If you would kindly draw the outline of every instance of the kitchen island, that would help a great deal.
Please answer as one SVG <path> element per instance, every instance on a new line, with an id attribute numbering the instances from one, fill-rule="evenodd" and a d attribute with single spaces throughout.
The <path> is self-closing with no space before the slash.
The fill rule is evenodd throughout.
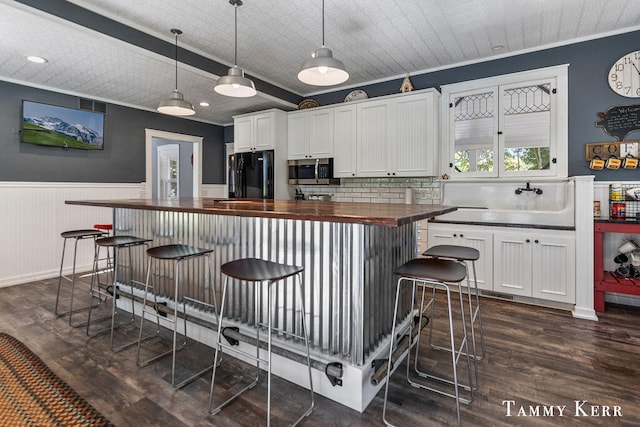
<path id="1" fill-rule="evenodd" d="M 384 357 L 392 324 L 394 289 L 393 269 L 417 255 L 417 221 L 456 210 L 448 206 L 305 201 L 197 198 L 173 200 L 130 199 L 120 200 L 67 201 L 68 204 L 114 208 L 114 229 L 116 234 L 130 234 L 154 240 L 152 245 L 181 243 L 214 249 L 214 286 L 219 296 L 223 279 L 219 271 L 220 265 L 237 258 L 251 257 L 304 266 L 303 287 L 314 366 L 314 387 L 319 393 L 360 411 L 365 409 L 381 385 L 371 385 L 372 360 Z M 228 297 L 229 310 L 224 326 L 236 326 L 241 337 L 256 322 L 254 307 L 248 303 L 252 290 L 246 283 L 234 282 L 229 286 Z M 305 347 L 284 335 L 273 341 L 281 349 L 279 357 L 274 360 L 274 373 L 295 382 L 305 370 L 296 360 Z M 300 328 L 299 313 L 294 310 L 293 283 L 291 279 L 278 286 L 275 314 L 277 326 L 291 333 L 298 333 Z M 155 292 L 171 305 L 172 285 L 171 273 L 154 271 Z M 183 282 L 184 295 L 198 298 L 199 285 Z M 142 256 L 134 262 L 135 276 L 144 277 L 145 261 Z M 202 342 L 213 343 L 216 329 L 204 328 Z M 258 316 L 266 312 L 266 298 L 260 298 Z M 251 345 L 242 338 L 240 345 Z"/>

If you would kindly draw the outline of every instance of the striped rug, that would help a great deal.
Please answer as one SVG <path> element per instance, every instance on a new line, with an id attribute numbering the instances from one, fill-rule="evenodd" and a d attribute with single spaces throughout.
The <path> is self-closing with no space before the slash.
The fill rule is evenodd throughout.
<path id="1" fill-rule="evenodd" d="M 5 333 L 0 333 L 0 426 L 109 426 L 113 425 L 46 366 L 42 360 L 15 338 Z"/>

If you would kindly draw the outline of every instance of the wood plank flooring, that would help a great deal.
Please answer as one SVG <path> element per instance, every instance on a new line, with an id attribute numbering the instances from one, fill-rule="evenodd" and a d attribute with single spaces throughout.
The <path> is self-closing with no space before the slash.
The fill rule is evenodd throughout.
<path id="1" fill-rule="evenodd" d="M 640 426 L 640 309 L 609 305 L 598 322 L 575 319 L 565 311 L 482 298 L 482 308 L 487 355 L 479 364 L 480 388 L 471 404 L 462 406 L 462 424 L 470 426 L 550 426 L 617 425 Z M 174 390 L 168 381 L 170 358 L 140 369 L 135 364 L 136 346 L 117 353 L 111 352 L 107 335 L 88 339 L 84 330 L 70 328 L 66 318 L 57 318 L 53 313 L 57 281 L 53 279 L 0 289 L 0 330 L 18 338 L 43 359 L 50 368 L 115 424 L 121 426 L 245 426 L 264 425 L 266 384 L 262 383 L 213 417 L 207 414 L 210 374 L 179 390 Z M 399 426 L 435 426 L 456 424 L 454 400 L 409 387 L 403 377 L 404 369 L 401 365 L 392 378 L 390 393 L 389 419 Z M 362 414 L 317 395 L 315 411 L 301 425 L 308 426 L 381 426 L 383 390 Z M 274 384 L 272 401 L 273 425 L 286 425 L 292 422 L 308 402 L 308 394 L 293 384 L 278 379 Z M 251 373 L 247 366 L 226 355 L 216 383 L 224 391 L 236 388 L 241 375 Z M 193 344 L 179 357 L 194 359 L 190 365 L 211 361 L 212 349 L 200 344 Z M 621 417 L 605 416 L 594 417 L 576 416 L 576 402 L 588 401 L 580 407 L 587 413 L 591 413 L 591 405 L 597 405 L 599 416 L 606 405 L 614 415 L 614 406 L 620 407 Z M 521 405 L 528 415 L 540 405 L 566 407 L 562 417 L 555 408 L 554 416 L 545 416 L 541 407 L 539 416 L 517 416 Z M 421 354 L 421 365 L 442 368 L 446 362 L 426 351 Z M 509 418 L 503 401 L 514 401 Z"/>

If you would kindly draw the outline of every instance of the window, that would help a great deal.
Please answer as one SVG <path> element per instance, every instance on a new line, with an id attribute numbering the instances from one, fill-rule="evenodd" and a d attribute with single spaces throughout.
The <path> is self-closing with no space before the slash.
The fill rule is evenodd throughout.
<path id="1" fill-rule="evenodd" d="M 567 176 L 567 107 L 566 66 L 562 66 L 468 82 L 443 87 L 443 106 L 446 110 L 443 123 L 443 133 L 445 144 L 443 163 L 444 169 L 450 177 L 557 176 Z"/>

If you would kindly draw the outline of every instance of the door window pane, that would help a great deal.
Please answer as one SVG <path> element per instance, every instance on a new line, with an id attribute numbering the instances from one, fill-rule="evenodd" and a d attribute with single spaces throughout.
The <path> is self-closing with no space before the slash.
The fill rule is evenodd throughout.
<path id="1" fill-rule="evenodd" d="M 471 94 L 454 98 L 454 164 L 456 172 L 492 172 L 494 165 L 494 91 L 485 93 Z"/>
<path id="2" fill-rule="evenodd" d="M 540 84 L 504 90 L 502 98 L 503 118 L 502 128 L 503 132 L 503 162 L 505 171 L 549 170 L 550 166 L 551 122 L 551 84 Z"/>

